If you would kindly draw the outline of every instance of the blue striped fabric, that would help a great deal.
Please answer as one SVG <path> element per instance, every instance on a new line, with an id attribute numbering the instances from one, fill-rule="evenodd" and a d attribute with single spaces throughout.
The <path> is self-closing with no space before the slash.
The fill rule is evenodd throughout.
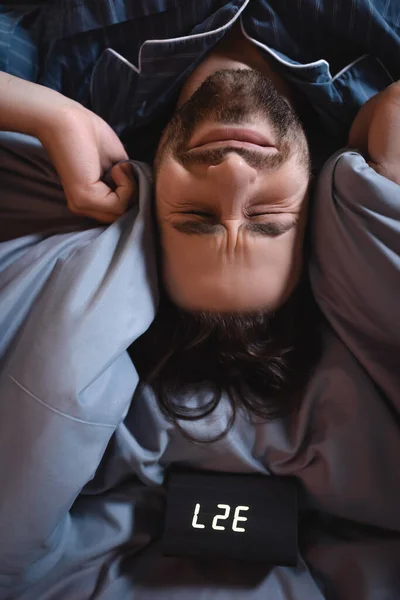
<path id="1" fill-rule="evenodd" d="M 344 134 L 359 107 L 372 95 L 400 77 L 400 8 L 398 0 L 118 0 L 60 0 L 19 2 L 12 0 L 0 3 L 0 68 L 14 74 L 52 87 L 90 107 L 108 121 L 128 144 L 132 157 L 148 160 L 158 137 L 184 79 L 220 39 L 235 20 L 240 19 L 244 33 L 284 75 L 308 97 L 320 122 L 328 133 Z"/>
<path id="2" fill-rule="evenodd" d="M 35 22 L 40 15 L 40 9 L 35 10 L 32 6 L 27 6 L 23 9 L 18 7 L 18 3 L 15 3 L 16 6 L 14 10 L 10 10 L 0 5 L 0 70 L 9 72 L 17 76 L 34 81 L 38 79 L 38 53 L 39 45 L 37 35 L 38 29 Z"/>

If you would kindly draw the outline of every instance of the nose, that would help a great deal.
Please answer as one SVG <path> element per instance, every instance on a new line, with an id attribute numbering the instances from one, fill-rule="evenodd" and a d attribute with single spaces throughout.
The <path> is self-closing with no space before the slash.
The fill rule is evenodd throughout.
<path id="1" fill-rule="evenodd" d="M 220 193 L 223 193 L 225 208 L 234 213 L 239 206 L 248 195 L 250 188 L 257 178 L 257 170 L 249 165 L 243 158 L 233 152 L 226 155 L 221 162 L 215 165 L 210 165 L 207 170 L 207 178 L 210 185 Z"/>
<path id="2" fill-rule="evenodd" d="M 224 157 L 218 164 L 210 165 L 208 168 L 208 176 L 216 182 L 220 182 L 221 184 L 228 185 L 230 189 L 234 189 L 249 185 L 254 181 L 257 175 L 257 171 L 246 162 L 242 157 L 232 151 Z"/>

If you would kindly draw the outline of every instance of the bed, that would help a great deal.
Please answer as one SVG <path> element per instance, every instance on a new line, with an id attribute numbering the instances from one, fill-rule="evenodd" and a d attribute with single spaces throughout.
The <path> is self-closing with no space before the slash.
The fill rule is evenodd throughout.
<path id="1" fill-rule="evenodd" d="M 357 151 L 339 150 L 326 162 L 316 184 L 311 236 L 313 248 L 309 271 L 314 294 L 322 313 L 323 351 L 298 412 L 289 418 L 268 423 L 252 423 L 240 411 L 232 429 L 218 441 L 212 441 L 229 421 L 229 404 L 224 397 L 215 413 L 199 421 L 180 423 L 180 430 L 165 418 L 151 389 L 140 381 L 127 349 L 149 327 L 157 311 L 158 290 L 151 210 L 152 174 L 144 162 L 131 161 L 138 181 L 137 205 L 109 227 L 88 227 L 67 212 L 58 180 L 37 140 L 16 134 L 0 133 L 0 210 L 3 221 L 22 228 L 17 236 L 0 243 L 0 600 L 226 600 L 236 598 L 243 600 L 398 600 L 400 596 L 400 351 L 400 187 L 374 172 Z M 170 477 L 179 468 L 201 481 L 202 474 L 258 477 L 296 481 L 298 499 L 298 546 L 294 565 L 273 565 L 264 560 L 239 561 L 224 557 L 193 558 L 184 549 L 179 556 L 165 556 L 166 507 L 171 496 Z M 211 392 L 206 385 L 181 401 L 199 401 Z M 41 181 L 53 182 L 51 199 L 44 196 Z M 9 207 L 16 206 L 25 219 L 14 220 Z M 36 188 L 28 188 L 26 175 L 34 173 Z M 37 215 L 33 231 L 23 228 Z M 194 444 L 189 435 L 202 440 Z"/>

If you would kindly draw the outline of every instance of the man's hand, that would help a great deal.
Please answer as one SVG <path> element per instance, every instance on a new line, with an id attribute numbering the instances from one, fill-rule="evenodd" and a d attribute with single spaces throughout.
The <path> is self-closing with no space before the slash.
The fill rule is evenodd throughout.
<path id="1" fill-rule="evenodd" d="M 88 216 L 101 222 L 110 223 L 125 212 L 135 191 L 135 184 L 128 165 L 115 164 L 128 159 L 123 146 L 115 133 L 108 124 L 95 114 L 75 102 L 61 108 L 56 119 L 40 132 L 38 136 L 49 155 L 60 177 L 70 210 L 75 214 Z M 111 190 L 101 179 L 112 166 L 111 176 L 115 183 L 115 191 Z"/>
<path id="2" fill-rule="evenodd" d="M 90 217 L 101 222 L 110 223 L 125 212 L 136 190 L 135 182 L 128 165 L 116 164 L 128 159 L 124 147 L 111 127 L 99 117 L 76 102 L 51 89 L 0 72 L 0 129 L 25 133 L 39 138 L 49 155 L 60 177 L 69 207 L 73 213 Z M 103 175 L 112 168 L 111 175 L 115 183 L 115 191 L 102 181 Z"/>
<path id="3" fill-rule="evenodd" d="M 396 82 L 383 91 L 372 98 L 362 107 L 354 121 L 349 136 L 349 146 L 358 150 L 362 153 L 370 165 L 375 171 L 400 185 L 400 82 Z"/>

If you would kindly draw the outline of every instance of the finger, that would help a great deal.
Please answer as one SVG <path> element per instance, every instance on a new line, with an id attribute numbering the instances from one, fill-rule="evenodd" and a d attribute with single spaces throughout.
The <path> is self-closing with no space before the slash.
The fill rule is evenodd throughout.
<path id="1" fill-rule="evenodd" d="M 109 163 L 109 170 L 112 166 L 122 162 L 123 161 L 128 161 L 129 159 L 128 155 L 121 141 L 116 137 L 111 144 L 107 147 L 107 156 Z"/>
<path id="2" fill-rule="evenodd" d="M 98 181 L 85 189 L 79 188 L 74 189 L 73 192 L 66 193 L 70 210 L 79 214 L 87 214 L 92 213 L 103 214 L 103 213 L 117 216 L 121 216 L 127 209 L 129 199 L 122 198 L 105 183 L 101 181 Z"/>
<path id="3" fill-rule="evenodd" d="M 115 192 L 124 206 L 128 207 L 130 203 L 132 203 L 137 191 L 137 187 L 132 168 L 128 162 L 115 165 L 111 171 L 112 178 L 117 187 Z"/>
<path id="4" fill-rule="evenodd" d="M 89 218 L 101 223 L 110 224 L 116 221 L 121 215 L 117 215 L 109 213 L 93 210 L 80 210 L 76 209 L 71 211 L 76 215 Z"/>

